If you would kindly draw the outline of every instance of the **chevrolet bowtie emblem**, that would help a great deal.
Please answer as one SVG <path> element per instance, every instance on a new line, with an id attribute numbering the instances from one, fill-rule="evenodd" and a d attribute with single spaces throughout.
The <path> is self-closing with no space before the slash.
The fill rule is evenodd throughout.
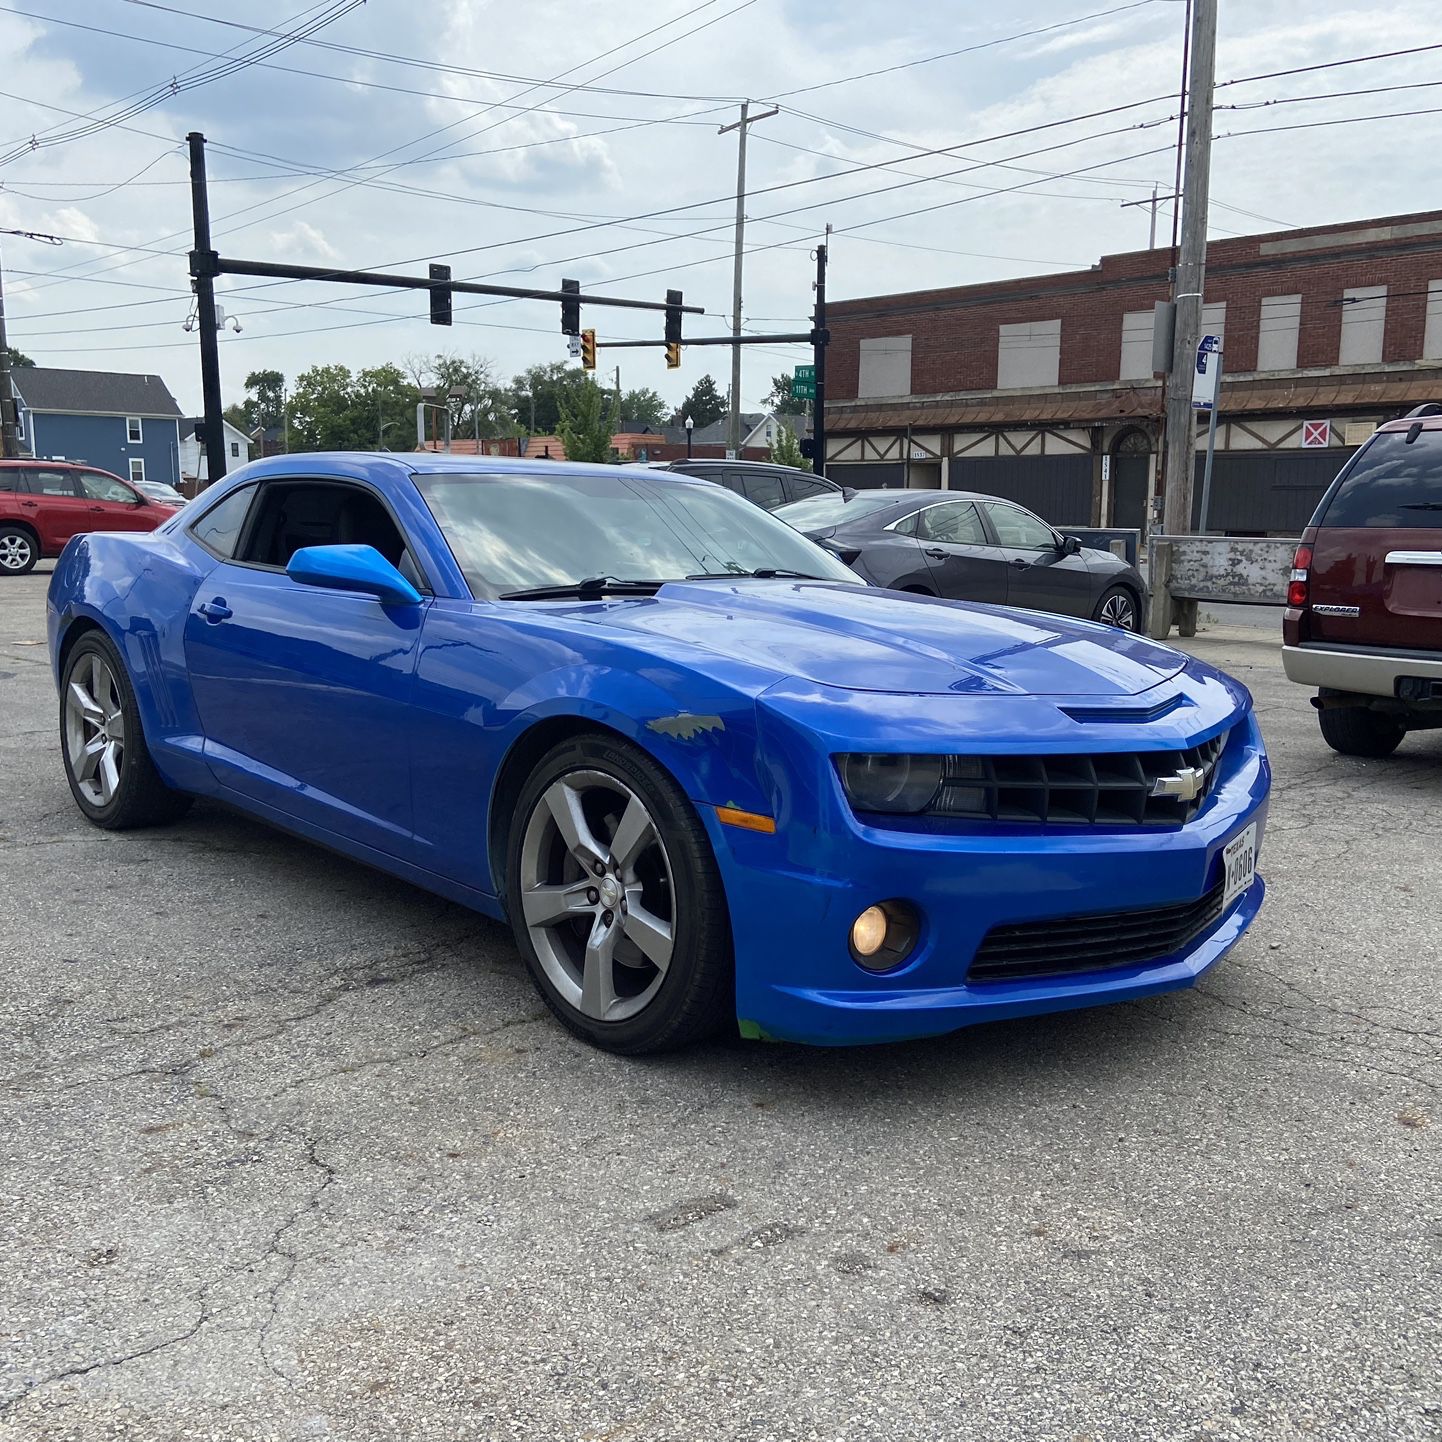
<path id="1" fill-rule="evenodd" d="M 1185 802 L 1195 799 L 1200 793 L 1206 781 L 1207 772 L 1197 767 L 1186 767 L 1171 775 L 1159 777 L 1154 781 L 1151 792 L 1151 796 L 1169 798 Z"/>

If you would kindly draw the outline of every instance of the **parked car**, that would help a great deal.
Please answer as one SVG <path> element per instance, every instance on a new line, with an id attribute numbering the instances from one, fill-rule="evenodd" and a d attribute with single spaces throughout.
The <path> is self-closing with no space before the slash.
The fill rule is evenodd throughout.
<path id="1" fill-rule="evenodd" d="M 176 509 L 187 504 L 187 498 L 176 488 L 164 482 L 149 480 L 134 481 L 135 488 L 148 498 Z"/>
<path id="2" fill-rule="evenodd" d="M 1271 777 L 1248 693 L 1239 683 L 1169 648 L 1089 625 L 878 590 L 775 517 L 697 478 L 633 468 L 432 455 L 312 454 L 253 462 L 146 536 L 92 533 L 69 543 L 49 585 L 48 636 L 60 697 L 60 754 L 78 809 L 99 827 L 122 828 L 179 817 L 195 795 L 211 796 L 509 923 L 538 991 L 564 1025 L 595 1044 L 624 1054 L 677 1046 L 727 1026 L 749 1035 L 837 1045 L 927 1036 L 981 1021 L 1136 998 L 1189 985 L 1242 936 L 1264 899 L 1255 868 Z"/>
<path id="3" fill-rule="evenodd" d="M 837 554 L 864 578 L 887 589 L 1080 616 L 1134 632 L 1139 630 L 1146 587 L 1136 568 L 1107 551 L 1087 549 L 1014 502 L 975 493 L 902 490 L 860 490 L 800 502 L 780 508 L 775 514 Z"/>
<path id="4" fill-rule="evenodd" d="M 661 463 L 666 469 L 716 482 L 767 510 L 774 510 L 783 505 L 825 495 L 840 495 L 843 487 L 811 472 L 771 463 L 702 458 Z"/>
<path id="5" fill-rule="evenodd" d="M 1442 406 L 1430 405 L 1380 427 L 1347 464 L 1322 499 L 1296 550 L 1284 617 L 1283 661 L 1289 679 L 1314 688 L 1321 734 L 1329 746 L 1343 754 L 1372 757 L 1390 756 L 1408 731 L 1442 727 Z"/>
<path id="6" fill-rule="evenodd" d="M 57 557 L 74 534 L 92 530 L 151 531 L 175 514 L 175 506 L 150 498 L 119 477 L 100 469 L 71 463 L 0 459 L 0 575 L 20 575 L 29 572 L 41 558 Z"/>

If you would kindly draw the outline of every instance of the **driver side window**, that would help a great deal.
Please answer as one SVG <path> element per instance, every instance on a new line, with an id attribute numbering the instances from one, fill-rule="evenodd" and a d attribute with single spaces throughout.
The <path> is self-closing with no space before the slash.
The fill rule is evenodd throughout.
<path id="1" fill-rule="evenodd" d="M 1040 551 L 1053 550 L 1056 545 L 1056 533 L 1039 518 L 1016 506 L 992 502 L 986 507 L 1000 545 L 1013 548 Z"/>

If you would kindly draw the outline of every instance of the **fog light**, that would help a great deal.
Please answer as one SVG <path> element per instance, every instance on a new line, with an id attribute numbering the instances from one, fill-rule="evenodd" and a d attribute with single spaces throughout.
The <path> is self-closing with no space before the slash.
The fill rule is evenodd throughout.
<path id="1" fill-rule="evenodd" d="M 861 912 L 853 923 L 850 934 L 850 947 L 854 960 L 865 969 L 878 972 L 892 969 L 904 962 L 915 946 L 919 930 L 919 921 L 915 910 L 905 902 L 892 900 L 869 906 Z"/>

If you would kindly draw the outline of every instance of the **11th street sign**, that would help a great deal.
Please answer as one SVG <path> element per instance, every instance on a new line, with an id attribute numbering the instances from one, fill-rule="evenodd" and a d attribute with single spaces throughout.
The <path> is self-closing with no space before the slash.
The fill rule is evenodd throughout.
<path id="1" fill-rule="evenodd" d="M 794 368 L 791 384 L 791 394 L 794 399 L 815 400 L 815 365 L 799 365 Z"/>

